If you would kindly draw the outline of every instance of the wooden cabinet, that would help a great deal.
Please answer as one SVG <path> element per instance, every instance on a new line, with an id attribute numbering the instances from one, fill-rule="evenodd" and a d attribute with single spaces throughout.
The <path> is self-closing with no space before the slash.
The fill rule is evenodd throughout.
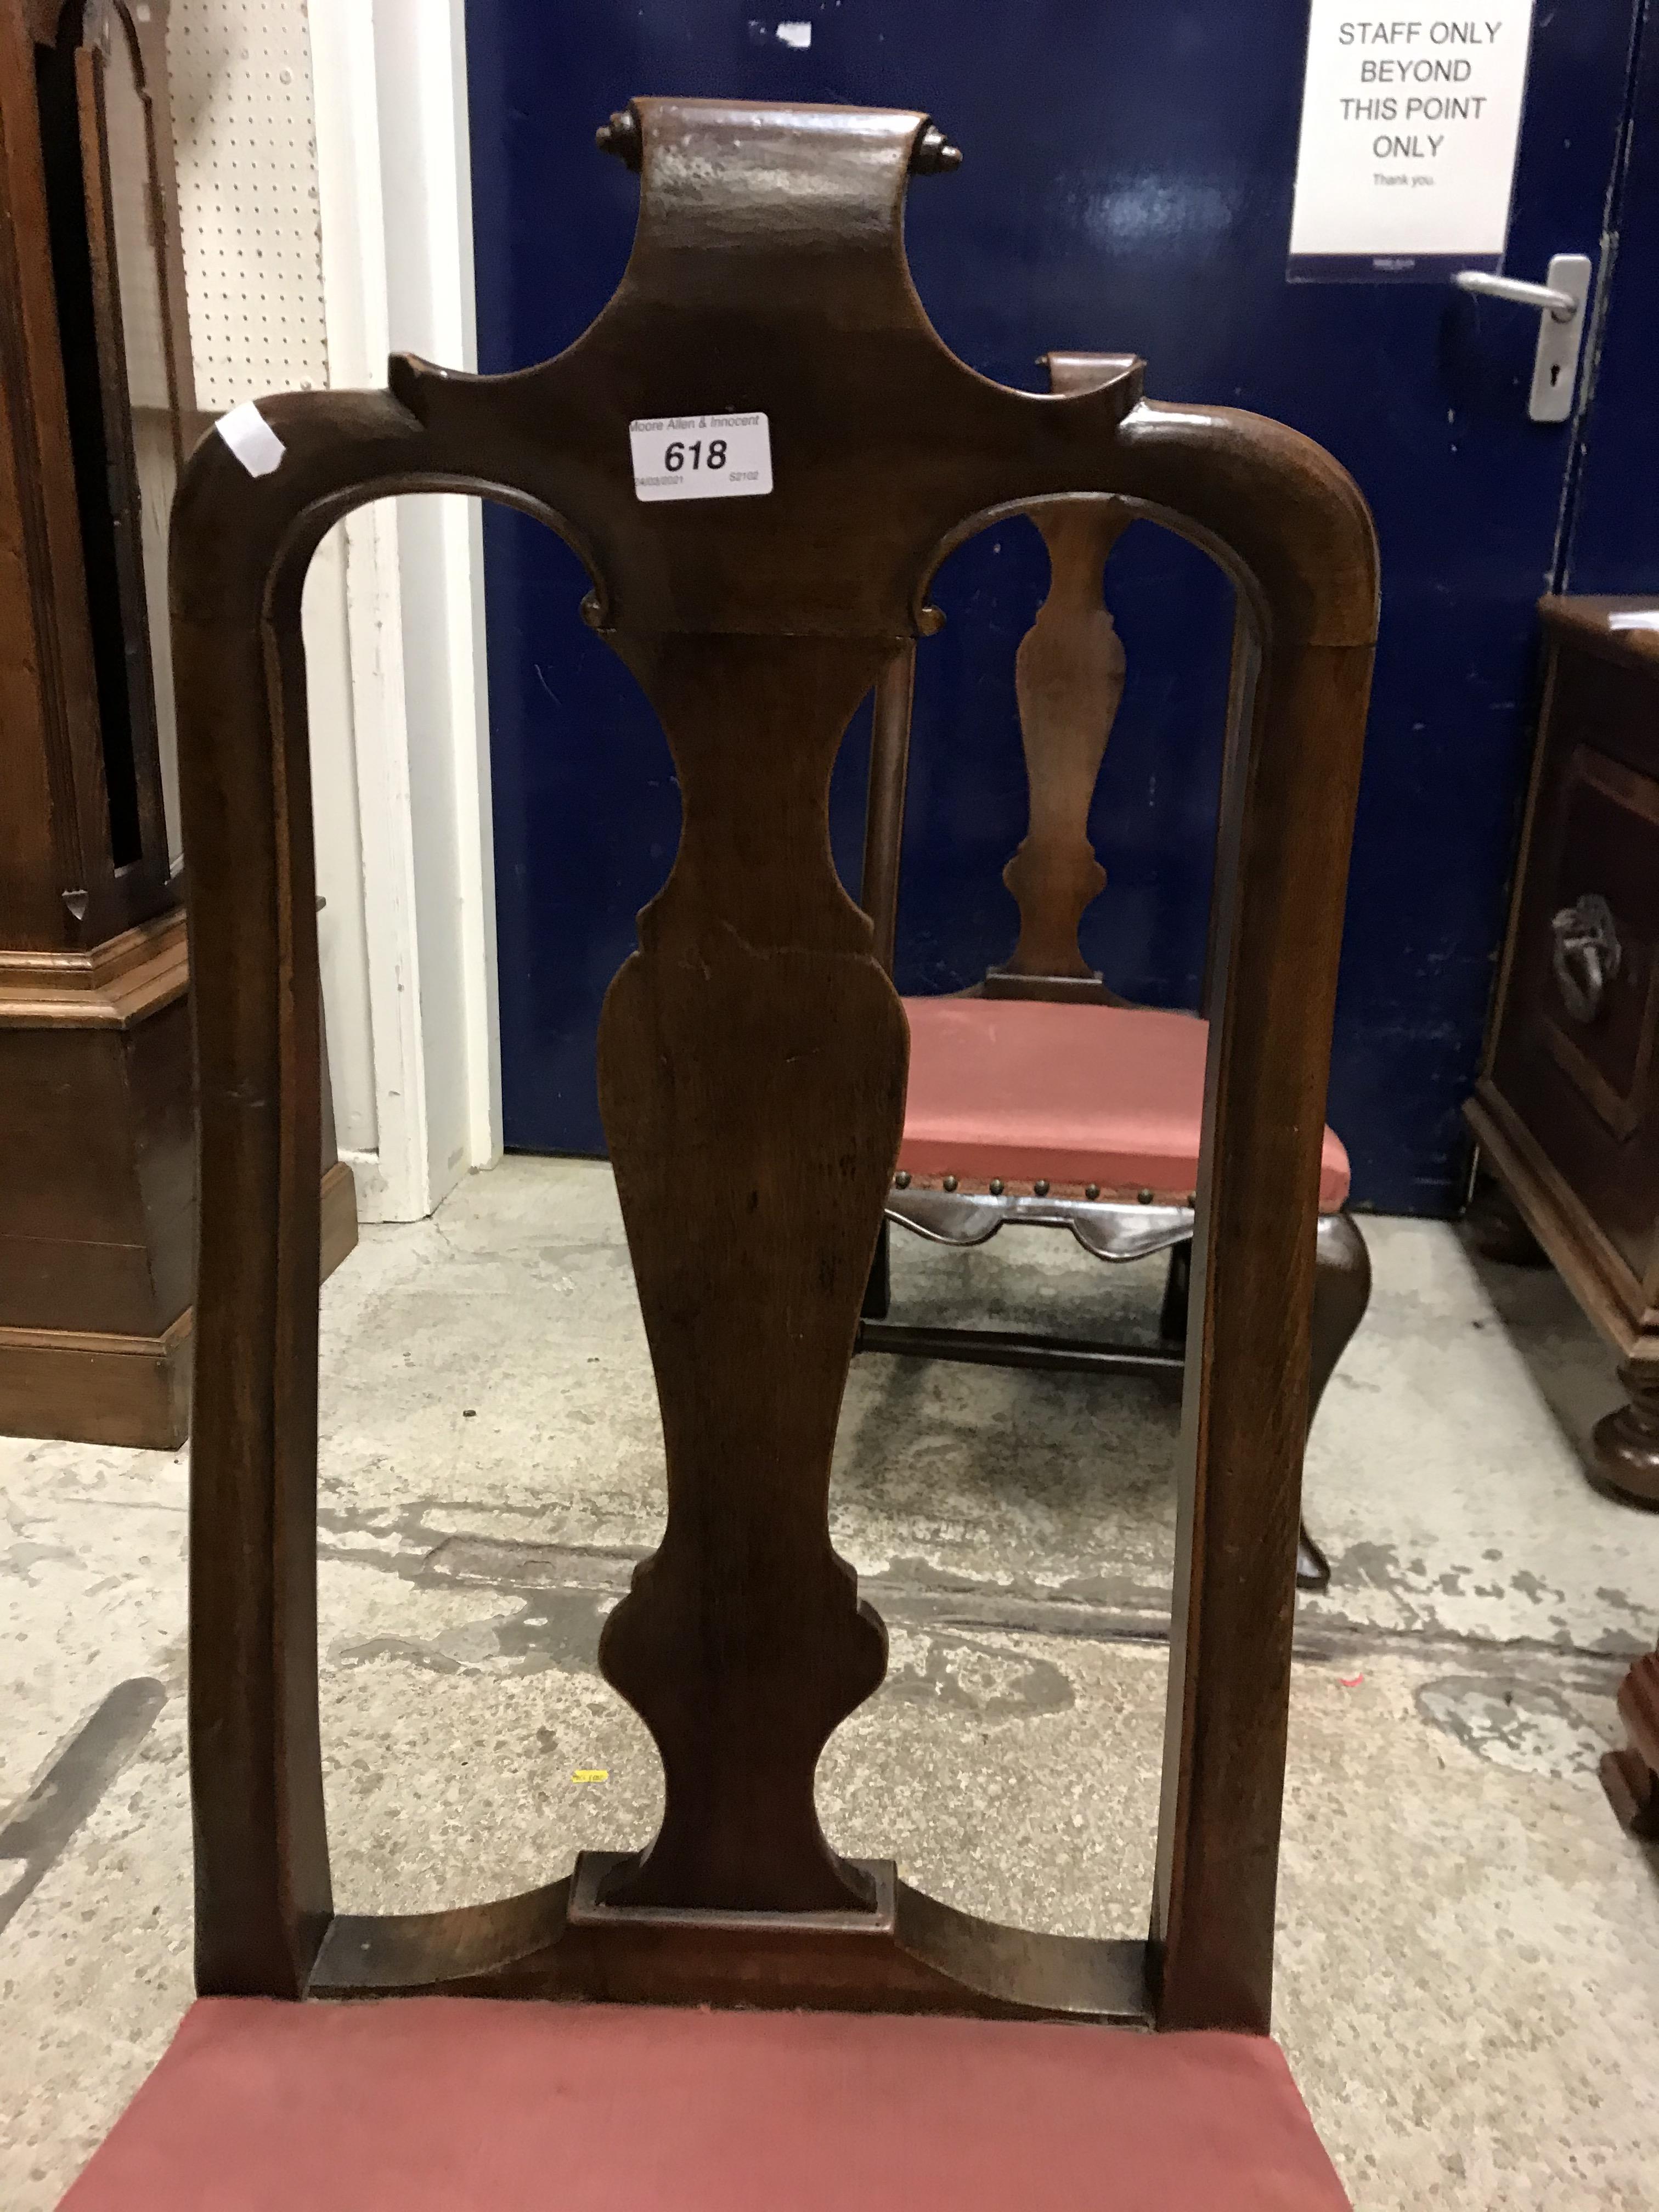
<path id="1" fill-rule="evenodd" d="M 1597 1469 L 1608 1486 L 1644 1503 L 1659 1504 L 1659 601 L 1553 597 L 1540 603 L 1547 653 L 1540 738 L 1486 1066 L 1468 1113 L 1489 1166 L 1622 1362 L 1632 1402 L 1597 1429 Z"/>
<path id="2" fill-rule="evenodd" d="M 167 523 L 178 470 L 200 429 L 191 380 L 165 64 L 166 0 L 0 0 L 0 1431 L 167 1447 L 183 1441 L 187 1419 L 195 1195 L 182 857 L 178 848 L 166 569 Z M 356 1238 L 349 1171 L 337 1166 L 325 1188 L 325 1250 L 337 1260 Z"/>
<path id="3" fill-rule="evenodd" d="M 1599 1424 L 1595 1434 L 1596 1476 L 1604 1486 L 1634 1503 L 1659 1507 L 1659 600 L 1558 597 L 1540 602 L 1547 654 L 1540 735 L 1516 887 L 1485 1071 L 1467 1112 L 1487 1165 L 1620 1358 L 1629 1402 Z M 1632 1666 L 1619 1699 L 1628 1745 L 1602 1760 L 1603 1780 L 1620 1818 L 1644 1835 L 1659 1834 L 1659 1658 L 1650 1655 Z"/>

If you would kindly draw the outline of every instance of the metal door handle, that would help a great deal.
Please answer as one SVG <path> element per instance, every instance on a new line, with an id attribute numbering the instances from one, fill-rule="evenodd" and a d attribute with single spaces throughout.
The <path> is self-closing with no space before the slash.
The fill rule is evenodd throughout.
<path id="1" fill-rule="evenodd" d="M 1467 270 L 1458 272 L 1454 279 L 1459 289 L 1547 311 L 1558 320 L 1571 320 L 1580 311 L 1583 301 L 1571 292 L 1482 270 Z"/>
<path id="2" fill-rule="evenodd" d="M 1476 270 L 1457 271 L 1453 282 L 1462 291 L 1505 301 L 1540 311 L 1540 322 L 1528 408 L 1530 419 L 1543 422 L 1565 422 L 1571 417 L 1592 272 L 1589 257 L 1577 254 L 1558 254 L 1550 260 L 1546 283 L 1539 284 Z"/>

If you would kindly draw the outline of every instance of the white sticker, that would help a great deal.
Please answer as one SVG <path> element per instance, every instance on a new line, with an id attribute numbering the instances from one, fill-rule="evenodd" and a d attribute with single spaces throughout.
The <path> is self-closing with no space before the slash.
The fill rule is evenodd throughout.
<path id="1" fill-rule="evenodd" d="M 1659 630 L 1659 610 L 1613 612 L 1608 618 L 1609 630 L 1615 632 L 1635 630 Z"/>
<path id="2" fill-rule="evenodd" d="M 778 40 L 796 50 L 806 50 L 811 46 L 812 25 L 807 21 L 792 21 L 778 22 L 776 32 Z"/>
<path id="3" fill-rule="evenodd" d="M 277 468 L 285 453 L 285 446 L 253 403 L 248 402 L 234 408 L 217 421 L 216 430 L 250 475 L 261 477 Z"/>
<path id="4" fill-rule="evenodd" d="M 1370 17 L 1351 0 L 1312 0 L 1291 240 L 1291 273 L 1445 278 L 1447 262 L 1496 264 L 1504 252 L 1528 67 L 1534 0 L 1470 0 L 1470 6 L 1401 7 Z M 1309 262 L 1349 260 L 1371 264 L 1370 270 L 1306 270 Z"/>
<path id="5" fill-rule="evenodd" d="M 731 413 L 635 420 L 629 425 L 635 496 L 641 501 L 689 500 L 769 494 L 773 488 L 769 420 L 764 413 Z"/>

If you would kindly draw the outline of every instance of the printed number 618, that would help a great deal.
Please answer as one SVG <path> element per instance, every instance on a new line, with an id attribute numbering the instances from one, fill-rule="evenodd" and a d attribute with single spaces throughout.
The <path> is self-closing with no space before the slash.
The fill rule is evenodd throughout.
<path id="1" fill-rule="evenodd" d="M 670 474 L 681 473 L 687 466 L 687 453 L 690 455 L 690 466 L 694 470 L 703 468 L 716 471 L 724 469 L 727 463 L 727 444 L 724 439 L 715 439 L 704 443 L 701 441 L 691 441 L 689 445 L 678 441 L 669 443 L 664 453 L 664 468 Z"/>

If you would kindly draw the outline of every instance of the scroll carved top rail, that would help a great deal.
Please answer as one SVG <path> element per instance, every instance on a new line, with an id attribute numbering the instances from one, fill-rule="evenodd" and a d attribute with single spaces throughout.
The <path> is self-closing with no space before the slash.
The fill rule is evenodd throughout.
<path id="1" fill-rule="evenodd" d="M 1316 1182 L 1346 856 L 1376 613 L 1375 550 L 1364 501 L 1334 461 L 1289 429 L 1231 412 L 1148 404 L 1138 362 L 1097 388 L 1059 397 L 1007 391 L 957 362 L 931 329 L 908 274 L 901 233 L 907 173 L 945 162 L 922 114 L 657 100 L 629 110 L 642 184 L 635 249 L 613 301 L 567 353 L 521 374 L 474 379 L 400 358 L 383 393 L 297 394 L 262 404 L 283 457 L 259 478 L 211 436 L 191 459 L 174 513 L 173 583 L 199 1071 L 203 1176 L 192 1520 L 192 1750 L 200 1986 L 303 1996 L 414 1988 L 1088 2014 L 1266 2027 Z M 1159 1888 L 1151 1950 L 988 1928 L 835 1853 L 818 1828 L 811 1780 L 824 1740 L 881 1679 L 885 1638 L 827 1535 L 830 1460 L 863 1286 L 900 1140 L 908 1041 L 902 1010 L 829 857 L 827 787 L 839 739 L 860 697 L 920 627 L 937 561 L 984 514 L 1076 493 L 1124 496 L 1184 514 L 1231 563 L 1261 624 L 1264 672 L 1230 828 L 1228 987 L 1212 1048 L 1199 1256 L 1205 1327 L 1194 1334 Z M 535 513 L 574 545 L 593 579 L 588 616 L 637 676 L 665 727 L 684 790 L 682 846 L 605 1002 L 598 1048 L 603 1109 L 662 1407 L 668 1503 L 664 1541 L 605 1626 L 601 1665 L 649 1724 L 664 1760 L 667 1804 L 659 1835 L 520 1899 L 403 1922 L 336 1917 L 328 1881 L 315 1692 L 317 979 L 300 597 L 307 562 L 329 525 L 366 499 L 420 489 L 477 491 Z M 644 502 L 634 493 L 630 422 L 744 411 L 768 418 L 775 489 L 762 496 Z"/>

